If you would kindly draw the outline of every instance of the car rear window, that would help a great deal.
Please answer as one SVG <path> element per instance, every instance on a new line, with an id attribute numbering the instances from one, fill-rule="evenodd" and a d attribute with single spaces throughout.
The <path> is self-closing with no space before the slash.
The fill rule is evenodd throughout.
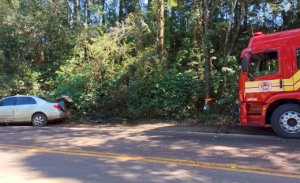
<path id="1" fill-rule="evenodd" d="M 36 104 L 36 101 L 31 97 L 19 97 L 17 103 L 17 105 L 23 105 Z"/>

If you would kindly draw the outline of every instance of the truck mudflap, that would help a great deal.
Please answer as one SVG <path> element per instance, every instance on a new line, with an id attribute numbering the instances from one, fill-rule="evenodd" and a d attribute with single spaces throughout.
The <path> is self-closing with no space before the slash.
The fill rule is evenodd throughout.
<path id="1" fill-rule="evenodd" d="M 246 105 L 247 107 L 246 103 L 241 103 L 240 106 L 240 122 L 243 126 L 247 126 L 248 121 L 247 118 L 247 109 Z"/>

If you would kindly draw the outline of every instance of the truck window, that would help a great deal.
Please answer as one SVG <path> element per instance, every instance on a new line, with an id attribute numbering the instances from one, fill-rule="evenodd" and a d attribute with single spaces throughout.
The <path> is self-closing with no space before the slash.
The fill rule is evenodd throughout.
<path id="1" fill-rule="evenodd" d="M 297 62 L 298 70 L 300 70 L 300 49 L 299 47 L 296 51 L 297 57 Z"/>
<path id="2" fill-rule="evenodd" d="M 252 54 L 251 57 L 249 67 L 249 75 L 254 77 L 263 76 L 274 74 L 276 74 L 278 71 L 278 53 L 276 52 L 263 52 L 265 53 Z"/>

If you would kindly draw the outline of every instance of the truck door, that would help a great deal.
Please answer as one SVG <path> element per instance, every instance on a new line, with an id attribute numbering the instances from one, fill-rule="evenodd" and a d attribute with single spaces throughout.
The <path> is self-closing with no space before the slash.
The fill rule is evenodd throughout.
<path id="1" fill-rule="evenodd" d="M 14 97 L 9 98 L 3 99 L 0 103 L 0 122 L 11 122 L 13 119 L 13 107 L 16 101 L 16 98 Z"/>
<path id="2" fill-rule="evenodd" d="M 280 49 L 273 48 L 265 51 L 252 52 L 250 57 L 248 71 L 249 75 L 248 76 L 249 81 L 245 82 L 245 95 L 244 95 L 246 103 L 245 109 L 247 114 L 247 124 L 253 126 L 260 126 L 265 124 L 265 119 L 263 115 L 263 108 L 267 99 L 273 95 L 280 92 L 284 91 L 284 74 L 282 65 L 283 65 Z"/>
<path id="3" fill-rule="evenodd" d="M 294 65 L 293 70 L 294 68 L 293 74 L 294 72 L 293 79 L 293 91 L 298 91 L 300 88 L 300 45 L 296 45 L 295 47 L 294 45 L 292 52 L 293 58 L 292 60 L 296 59 L 296 62 L 294 62 L 295 67 Z"/>
<path id="4" fill-rule="evenodd" d="M 283 78 L 284 78 L 282 66 L 282 61 L 279 49 L 268 49 L 268 51 L 255 52 L 251 54 L 251 57 L 249 63 L 249 80 L 245 84 L 245 100 L 250 103 L 263 103 L 269 97 L 275 93 L 284 91 L 284 87 Z"/>

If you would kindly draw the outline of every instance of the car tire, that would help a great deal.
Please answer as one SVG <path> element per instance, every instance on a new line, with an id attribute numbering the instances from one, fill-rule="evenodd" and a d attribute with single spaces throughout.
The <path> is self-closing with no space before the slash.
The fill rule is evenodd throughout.
<path id="1" fill-rule="evenodd" d="M 294 104 L 286 104 L 277 108 L 273 113 L 271 117 L 271 124 L 274 131 L 278 136 L 285 138 L 299 138 L 300 136 L 300 105 Z"/>
<path id="2" fill-rule="evenodd" d="M 40 127 L 46 126 L 48 121 L 46 116 L 43 114 L 39 113 L 34 115 L 33 114 L 32 121 L 33 126 Z"/>

